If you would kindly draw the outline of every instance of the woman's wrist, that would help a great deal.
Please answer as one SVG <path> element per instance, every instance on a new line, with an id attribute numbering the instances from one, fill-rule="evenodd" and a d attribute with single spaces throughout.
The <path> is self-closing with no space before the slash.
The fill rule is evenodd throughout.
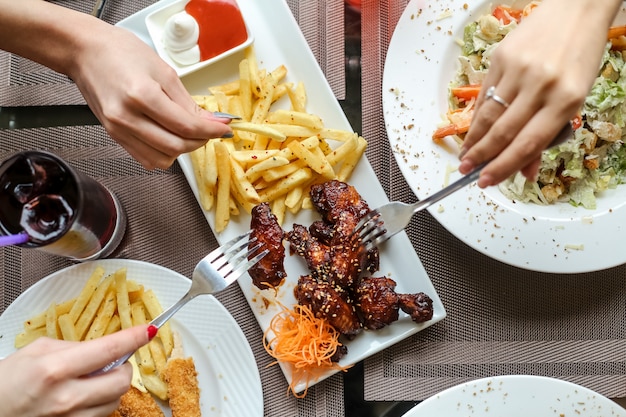
<path id="1" fill-rule="evenodd" d="M 61 73 L 68 74 L 75 67 L 77 59 L 82 50 L 89 48 L 88 43 L 97 36 L 99 28 L 108 24 L 90 15 L 61 6 L 41 0 L 0 0 L 0 48 L 32 60 Z"/>

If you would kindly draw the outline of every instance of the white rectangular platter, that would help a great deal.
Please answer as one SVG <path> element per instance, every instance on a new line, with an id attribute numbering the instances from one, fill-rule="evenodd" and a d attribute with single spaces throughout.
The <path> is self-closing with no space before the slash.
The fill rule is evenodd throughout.
<path id="1" fill-rule="evenodd" d="M 238 0 L 241 11 L 254 38 L 254 48 L 260 67 L 270 71 L 282 64 L 288 68 L 287 81 L 304 82 L 308 96 L 307 111 L 321 117 L 326 127 L 348 130 L 352 129 L 286 3 L 281 0 L 264 1 Z M 396 291 L 400 293 L 426 292 L 434 301 L 434 314 L 432 320 L 419 324 L 414 323 L 409 317 L 401 312 L 400 320 L 378 331 L 364 331 L 353 340 L 346 343 L 349 352 L 339 363 L 344 366 L 354 364 L 442 320 L 446 314 L 444 307 L 436 291 L 406 234 L 402 233 L 393 237 L 381 250 L 379 271 L 376 276 L 388 276 L 397 282 Z M 191 95 L 207 95 L 209 86 L 221 84 L 238 79 L 238 63 L 245 57 L 243 51 L 181 79 Z M 363 157 L 349 181 L 373 209 L 389 201 L 368 160 Z M 244 274 L 239 283 L 261 328 L 265 331 L 271 319 L 280 309 L 275 304 L 265 305 L 264 299 L 271 296 L 254 287 L 249 276 Z M 288 275 L 276 298 L 287 307 L 295 304 L 293 289 L 300 275 L 307 274 L 306 264 L 299 257 L 287 255 L 285 262 L 285 268 Z M 152 45 L 144 23 L 145 15 L 156 8 L 167 4 L 174 0 L 162 0 L 117 24 L 132 31 L 148 44 Z M 249 230 L 250 216 L 244 213 L 237 218 L 232 218 L 226 230 L 215 236 L 219 242 L 225 242 L 231 238 Z M 303 210 L 295 216 L 287 217 L 283 227 L 288 231 L 294 223 L 309 225 L 318 218 L 316 213 Z M 178 161 L 196 197 L 198 193 L 190 159 L 187 155 L 182 155 Z M 291 370 L 281 362 L 281 367 L 287 380 L 291 382 Z M 212 229 L 214 222 L 213 212 L 205 212 L 208 223 Z M 305 382 L 295 386 L 296 392 L 305 389 Z M 317 382 L 321 381 L 337 371 L 332 371 L 322 376 Z"/>

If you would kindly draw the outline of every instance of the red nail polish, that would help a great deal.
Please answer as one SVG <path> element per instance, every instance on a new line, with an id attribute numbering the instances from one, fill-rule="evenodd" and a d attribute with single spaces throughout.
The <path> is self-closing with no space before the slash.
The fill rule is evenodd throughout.
<path id="1" fill-rule="evenodd" d="M 158 331 L 158 328 L 154 325 L 149 325 L 149 327 L 147 329 L 149 340 L 152 340 L 156 335 Z"/>

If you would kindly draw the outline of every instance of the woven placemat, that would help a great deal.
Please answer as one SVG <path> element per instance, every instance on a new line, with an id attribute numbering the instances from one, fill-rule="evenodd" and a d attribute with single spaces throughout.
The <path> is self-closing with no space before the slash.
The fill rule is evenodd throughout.
<path id="1" fill-rule="evenodd" d="M 196 262 L 218 245 L 177 163 L 168 170 L 146 171 L 112 140 L 100 126 L 72 127 L 0 131 L 0 159 L 24 149 L 44 149 L 56 153 L 77 168 L 99 180 L 116 194 L 127 211 L 129 222 L 127 233 L 119 249 L 114 256 L 156 263 L 190 277 Z M 263 348 L 261 331 L 239 287 L 232 286 L 217 296 L 237 321 L 248 339 L 258 364 L 263 387 L 265 416 L 344 416 L 343 380 L 341 375 L 336 375 L 310 388 L 305 399 L 297 400 L 287 392 L 287 383 L 278 366 L 269 366 L 272 361 Z M 26 59 L 0 51 L 0 69 L 4 82 L 0 87 L 0 106 L 83 104 L 84 100 L 76 87 L 67 77 Z M 343 22 L 343 4 L 342 0 L 301 2 L 290 0 L 289 5 L 338 99 L 345 96 Z M 32 250 L 8 247 L 0 249 L 0 313 L 21 293 L 42 278 L 60 269 L 72 265 L 69 261 Z M 152 4 L 154 0 L 136 0 L 128 1 L 108 0 L 101 18 L 112 24 Z M 89 14 L 93 6 L 92 1 L 59 0 L 54 2 Z"/>
<path id="2" fill-rule="evenodd" d="M 532 272 L 503 264 L 470 248 L 446 230 L 426 211 L 415 216 L 407 231 L 412 242 L 447 310 L 447 319 L 366 360 L 364 366 L 365 399 L 373 401 L 410 401 L 421 400 L 462 382 L 488 376 L 510 374 L 542 375 L 559 378 L 580 384 L 608 397 L 617 398 L 626 396 L 626 265 L 595 273 L 562 275 Z M 362 17 L 362 51 L 363 131 L 369 142 L 368 156 L 390 199 L 412 202 L 417 199 L 399 171 L 390 148 L 382 118 L 382 77 L 386 51 L 395 26 L 407 3 L 403 0 L 382 0 L 378 2 L 363 2 Z"/>
<path id="3" fill-rule="evenodd" d="M 276 0 L 284 1 L 288 4 L 331 87 L 337 99 L 345 99 L 345 81 L 343 0 L 309 0 L 305 2 L 296 0 Z M 84 104 L 85 102 L 76 85 L 66 76 L 53 71 L 48 68 L 16 55 L 0 51 L 0 73 L 2 77 L 0 84 L 0 106 L 57 105 Z M 113 24 L 154 3 L 154 0 L 107 0 L 101 19 Z M 87 13 L 91 13 L 94 0 L 54 0 L 52 2 Z"/>
<path id="4" fill-rule="evenodd" d="M 48 150 L 63 158 L 77 169 L 97 179 L 111 190 L 120 200 L 128 215 L 128 229 L 120 247 L 113 256 L 150 262 L 169 268 L 186 276 L 190 276 L 196 263 L 209 252 L 217 247 L 217 243 L 179 166 L 175 164 L 168 170 L 146 171 L 111 139 L 100 125 L 71 127 L 15 130 L 0 130 L 0 161 L 19 150 L 34 149 Z M 268 367 L 273 361 L 263 348 L 261 330 L 239 286 L 235 285 L 216 295 L 234 317 L 246 336 L 255 356 L 261 377 L 264 397 L 265 416 L 344 416 L 343 377 L 338 375 L 321 382 L 310 389 L 305 399 L 297 400 L 289 393 L 285 377 L 277 366 Z M 35 250 L 12 247 L 0 248 L 0 314 L 25 290 L 42 278 L 60 269 L 73 265 L 70 261 Z"/>

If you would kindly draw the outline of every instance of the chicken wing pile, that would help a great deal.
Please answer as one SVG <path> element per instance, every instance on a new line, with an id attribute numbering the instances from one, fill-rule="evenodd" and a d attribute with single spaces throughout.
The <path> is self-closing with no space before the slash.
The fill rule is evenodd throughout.
<path id="1" fill-rule="evenodd" d="M 308 306 L 320 318 L 324 318 L 344 336 L 351 340 L 364 329 L 377 330 L 399 319 L 399 310 L 405 311 L 417 324 L 429 320 L 433 317 L 433 303 L 429 296 L 422 292 L 414 294 L 399 294 L 395 291 L 396 283 L 392 278 L 368 276 L 379 270 L 379 249 L 366 251 L 360 244 L 358 237 L 351 234 L 359 220 L 371 210 L 353 186 L 337 180 L 311 186 L 310 194 L 312 203 L 321 216 L 321 220 L 315 221 L 308 227 L 294 223 L 292 230 L 284 235 L 290 246 L 290 251 L 302 257 L 308 266 L 309 274 L 300 276 L 293 292 L 299 304 Z M 268 207 L 253 211 L 251 225 L 254 236 L 262 236 L 269 227 L 258 218 L 268 218 Z M 270 281 L 275 272 L 285 271 L 273 261 L 268 261 L 269 267 L 256 268 L 254 282 Z M 283 253 L 285 248 L 274 244 L 271 249 Z M 267 274 L 268 279 L 257 276 Z M 270 228 L 275 229 L 278 223 Z"/>

